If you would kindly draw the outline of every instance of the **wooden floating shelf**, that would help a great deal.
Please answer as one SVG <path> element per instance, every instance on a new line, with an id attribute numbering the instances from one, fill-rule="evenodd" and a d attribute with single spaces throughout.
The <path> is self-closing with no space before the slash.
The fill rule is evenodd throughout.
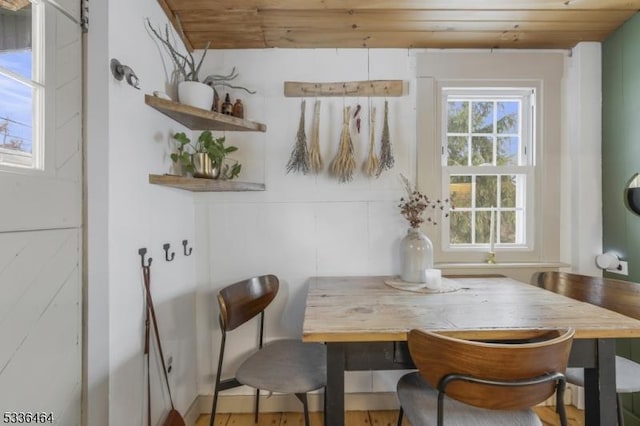
<path id="1" fill-rule="evenodd" d="M 339 82 L 327 83 L 299 82 L 284 82 L 284 91 L 285 97 L 310 97 L 314 96 L 329 97 L 396 97 L 405 95 L 404 84 L 403 80 L 370 80 L 366 81 Z"/>
<path id="2" fill-rule="evenodd" d="M 198 108 L 164 99 L 150 95 L 145 95 L 145 103 L 155 109 L 187 127 L 192 130 L 244 131 L 253 131 L 266 132 L 266 125 L 259 123 L 219 113 Z"/>
<path id="3" fill-rule="evenodd" d="M 149 174 L 149 183 L 158 185 L 167 186 L 194 192 L 218 192 L 241 191 L 265 191 L 265 185 L 257 183 L 240 182 L 232 180 L 222 180 L 212 179 L 194 178 L 172 175 L 161 175 Z"/>

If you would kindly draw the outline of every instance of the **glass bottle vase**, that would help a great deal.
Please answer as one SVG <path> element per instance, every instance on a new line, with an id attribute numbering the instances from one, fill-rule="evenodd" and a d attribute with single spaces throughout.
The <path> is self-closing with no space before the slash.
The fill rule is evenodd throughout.
<path id="1" fill-rule="evenodd" d="M 427 280 L 426 271 L 433 268 L 433 246 L 431 241 L 419 228 L 410 228 L 405 236 L 401 241 L 401 255 L 402 267 L 401 280 L 408 282 L 425 283 Z"/>

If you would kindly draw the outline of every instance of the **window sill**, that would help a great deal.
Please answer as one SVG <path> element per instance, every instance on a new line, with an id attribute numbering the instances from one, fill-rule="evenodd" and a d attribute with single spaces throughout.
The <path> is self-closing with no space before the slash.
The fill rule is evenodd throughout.
<path id="1" fill-rule="evenodd" d="M 486 269 L 519 269 L 542 268 L 567 268 L 571 265 L 561 262 L 500 262 L 493 264 L 489 264 L 485 262 L 475 263 L 435 263 L 435 267 L 439 269 L 479 269 L 477 268 Z"/>
<path id="2" fill-rule="evenodd" d="M 473 275 L 496 274 L 503 275 L 522 282 L 528 283 L 533 273 L 541 271 L 552 271 L 570 267 L 570 265 L 562 262 L 499 262 L 495 264 L 488 264 L 484 262 L 476 263 L 465 262 L 455 263 L 446 263 L 436 263 L 435 267 L 442 270 L 443 275 Z"/>

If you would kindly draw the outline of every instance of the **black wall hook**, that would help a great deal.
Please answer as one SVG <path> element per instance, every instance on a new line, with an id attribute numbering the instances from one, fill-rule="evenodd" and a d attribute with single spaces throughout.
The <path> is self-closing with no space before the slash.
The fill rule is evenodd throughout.
<path id="1" fill-rule="evenodd" d="M 193 248 L 191 247 L 190 247 L 187 252 L 187 248 L 188 240 L 183 240 L 182 243 L 184 251 L 184 255 L 186 256 L 190 256 Z"/>
<path id="2" fill-rule="evenodd" d="M 165 252 L 165 260 L 168 262 L 174 260 L 175 254 L 175 252 L 171 252 L 171 254 L 169 257 L 169 253 L 170 243 L 167 243 L 163 245 L 163 248 Z"/>
<path id="3" fill-rule="evenodd" d="M 138 251 L 138 252 L 141 257 L 141 264 L 142 268 L 146 268 L 150 267 L 152 262 L 152 258 L 150 257 L 149 256 L 148 262 L 145 266 L 145 258 L 147 251 L 147 249 L 145 248 L 140 248 Z"/>

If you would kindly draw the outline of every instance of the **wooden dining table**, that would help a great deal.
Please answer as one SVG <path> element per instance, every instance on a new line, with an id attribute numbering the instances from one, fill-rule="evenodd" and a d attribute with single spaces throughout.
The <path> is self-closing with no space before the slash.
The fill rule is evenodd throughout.
<path id="1" fill-rule="evenodd" d="M 527 337 L 531 330 L 575 328 L 575 336 L 569 361 L 570 366 L 585 368 L 585 426 L 610 426 L 616 424 L 615 355 L 615 339 L 640 337 L 640 321 L 600 307 L 568 298 L 532 285 L 501 276 L 453 276 L 443 279 L 445 292 L 416 292 L 395 288 L 386 283 L 394 277 L 375 276 L 310 277 L 303 327 L 303 340 L 309 342 L 324 342 L 327 348 L 327 385 L 325 391 L 325 426 L 344 426 L 344 371 L 385 370 L 413 368 L 406 342 L 408 331 L 415 328 L 441 332 L 461 338 L 485 340 L 504 340 Z"/>

